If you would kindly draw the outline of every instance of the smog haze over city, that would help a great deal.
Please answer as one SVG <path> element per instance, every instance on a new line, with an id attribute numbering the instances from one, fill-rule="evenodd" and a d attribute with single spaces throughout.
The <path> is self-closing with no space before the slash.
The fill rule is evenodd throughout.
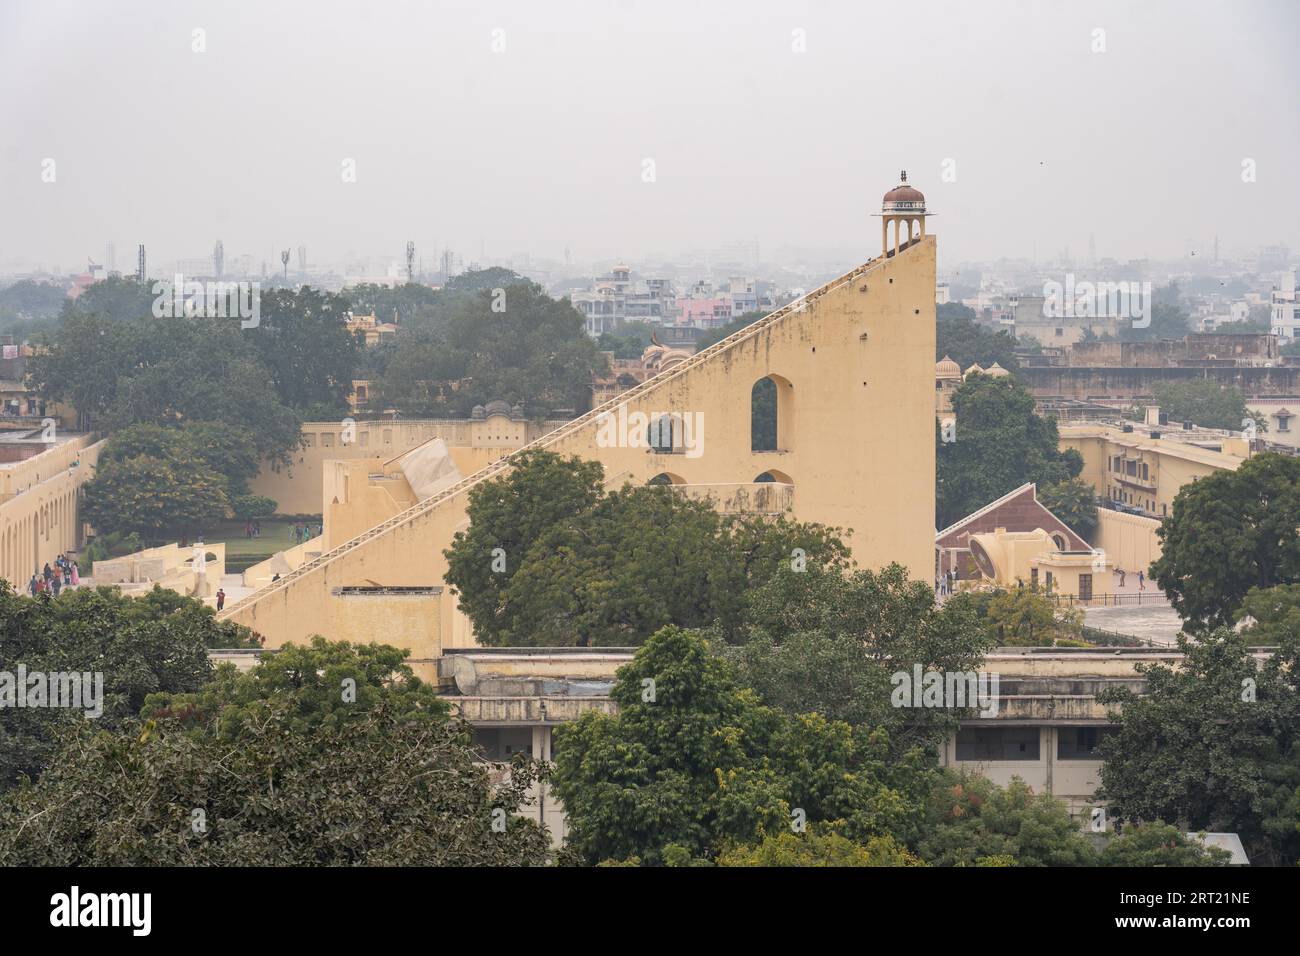
<path id="1" fill-rule="evenodd" d="M 1279 242 L 1300 247 L 1300 178 L 1289 174 L 1300 140 L 1295 114 L 1300 83 L 1300 7 L 1288 1 L 1239 3 L 853 2 L 446 2 L 112 3 L 10 0 L 0 8 L 0 120 L 11 133 L 0 156 L 0 271 L 100 262 L 109 241 L 124 261 L 141 241 L 158 263 L 207 255 L 218 236 L 229 254 L 274 262 L 279 249 L 304 244 L 317 262 L 401 255 L 408 239 L 432 262 L 435 249 L 452 248 L 468 262 L 537 258 L 677 260 L 727 242 L 757 243 L 761 260 L 806 259 L 848 267 L 872 251 L 875 188 L 904 168 L 929 197 L 944 239 L 941 262 L 1085 255 L 1091 237 L 1100 256 L 1170 259 L 1209 249 L 1217 235 L 1225 255 Z M 57 162 L 57 182 L 41 181 L 45 159 Z M 1256 181 L 1242 183 L 1242 162 L 1257 163 Z M 342 182 L 341 163 L 355 161 L 355 182 Z"/>

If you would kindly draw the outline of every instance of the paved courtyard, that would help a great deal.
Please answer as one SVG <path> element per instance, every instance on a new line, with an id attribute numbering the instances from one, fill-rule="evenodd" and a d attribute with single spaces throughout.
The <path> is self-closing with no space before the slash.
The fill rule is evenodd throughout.
<path id="1" fill-rule="evenodd" d="M 1086 626 L 1112 631 L 1150 641 L 1159 646 L 1174 646 L 1176 637 L 1182 626 L 1181 618 L 1172 608 L 1163 594 L 1153 583 L 1147 580 L 1145 590 L 1140 589 L 1135 574 L 1128 574 L 1126 578 L 1126 587 L 1119 588 L 1116 580 L 1115 593 L 1123 596 L 1124 604 L 1091 606 L 1084 609 Z"/>

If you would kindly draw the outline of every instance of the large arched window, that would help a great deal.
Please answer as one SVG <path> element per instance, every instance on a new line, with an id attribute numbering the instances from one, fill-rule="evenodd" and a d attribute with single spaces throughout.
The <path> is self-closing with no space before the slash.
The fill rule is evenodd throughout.
<path id="1" fill-rule="evenodd" d="M 769 375 L 755 382 L 751 390 L 751 452 L 791 451 L 793 427 L 793 384 L 779 375 Z"/>
<path id="2" fill-rule="evenodd" d="M 671 473 L 663 472 L 652 477 L 647 483 L 649 485 L 668 485 L 685 484 L 684 479 L 677 475 Z"/>

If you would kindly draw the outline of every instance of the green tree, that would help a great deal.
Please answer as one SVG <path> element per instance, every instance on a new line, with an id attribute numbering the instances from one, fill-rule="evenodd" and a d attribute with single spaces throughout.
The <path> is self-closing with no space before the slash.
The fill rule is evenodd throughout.
<path id="1" fill-rule="evenodd" d="M 265 715 L 260 704 L 282 697 L 292 704 L 282 716 L 290 730 L 306 733 L 319 726 L 342 726 L 358 714 L 384 705 L 397 719 L 442 722 L 450 712 L 447 704 L 437 696 L 436 689 L 418 679 L 405 661 L 409 651 L 387 645 L 332 642 L 316 635 L 308 645 L 286 644 L 273 655 L 265 655 L 252 670 L 242 673 L 226 663 L 198 691 L 153 693 L 145 700 L 140 712 L 144 720 L 171 720 L 181 728 L 196 728 L 234 742 L 253 732 L 257 720 Z"/>
<path id="2" fill-rule="evenodd" d="M 1245 461 L 1235 470 L 1222 470 L 1183 486 L 1174 501 L 1171 514 L 1156 531 L 1162 545 L 1162 556 L 1151 565 L 1150 573 L 1192 630 L 1230 623 L 1250 590 L 1300 582 L 1300 459 L 1268 452 Z"/>
<path id="3" fill-rule="evenodd" d="M 144 318 L 116 320 L 72 310 L 66 313 L 56 331 L 27 363 L 27 384 L 43 398 L 75 406 L 83 428 L 113 431 L 144 422 L 171 427 L 190 422 L 223 422 L 240 429 L 251 439 L 260 456 L 287 466 L 290 452 L 300 444 L 300 419 L 275 390 L 273 375 L 250 338 L 257 329 L 241 330 L 237 321 L 205 318 Z"/>
<path id="4" fill-rule="evenodd" d="M 583 317 L 566 301 L 553 300 L 535 283 L 517 280 L 511 284 L 487 286 L 478 292 L 449 285 L 435 322 L 428 329 L 399 333 L 388 363 L 373 383 L 376 399 L 405 413 L 469 416 L 473 406 L 498 399 L 524 405 L 540 417 L 562 408 L 586 410 L 589 406 L 592 375 L 607 373 L 609 364 L 586 334 Z"/>
<path id="5" fill-rule="evenodd" d="M 129 426 L 114 433 L 101 451 L 99 461 L 100 467 L 142 457 L 172 462 L 196 462 L 223 476 L 228 497 L 246 493 L 247 483 L 259 473 L 261 458 L 253 440 L 242 428 L 222 422 L 204 421 L 189 421 L 175 427 L 145 423 Z"/>
<path id="6" fill-rule="evenodd" d="M 935 784 L 928 800 L 925 826 L 917 847 L 919 857 L 934 866 L 967 866 L 1008 865 L 1013 859 L 1016 866 L 1086 866 L 1095 864 L 1095 852 L 1063 803 L 1045 794 L 1037 795 L 1017 776 L 1004 789 L 984 778 L 945 771 Z"/>
<path id="7" fill-rule="evenodd" d="M 1190 422 L 1202 427 L 1241 431 L 1245 420 L 1257 420 L 1248 411 L 1244 394 L 1234 386 L 1223 387 L 1213 380 L 1198 379 L 1194 381 L 1158 383 L 1152 389 L 1154 401 L 1171 421 Z M 1256 425 L 1262 433 L 1267 422 L 1260 415 Z"/>
<path id="8" fill-rule="evenodd" d="M 652 344 L 651 338 L 659 327 L 646 322 L 633 320 L 625 322 L 616 333 L 604 332 L 597 339 L 597 348 L 601 351 L 613 351 L 617 359 L 640 359 L 646 348 Z"/>
<path id="9" fill-rule="evenodd" d="M 1150 823 L 1129 825 L 1107 842 L 1100 856 L 1100 864 L 1104 866 L 1137 867 L 1186 867 L 1227 866 L 1232 854 L 1220 848 L 1204 846 L 1190 839 L 1175 826 L 1157 820 Z"/>
<path id="10" fill-rule="evenodd" d="M 963 306 L 958 307 L 971 315 L 945 307 L 938 306 L 936 360 L 948 355 L 963 369 L 977 363 L 986 368 L 995 363 L 1012 372 L 1019 370 L 1019 363 L 1014 354 L 1017 342 L 1006 330 L 991 331 L 978 324 L 974 319 L 974 312 Z"/>
<path id="11" fill-rule="evenodd" d="M 258 328 L 245 331 L 271 376 L 271 381 L 282 403 L 290 408 L 305 409 L 319 402 L 335 406 L 344 405 L 357 369 L 360 347 L 346 326 L 348 301 L 342 297 L 304 287 L 297 290 L 275 290 L 262 295 Z"/>
<path id="12" fill-rule="evenodd" d="M 1083 538 L 1090 539 L 1098 522 L 1095 490 L 1088 482 L 1076 477 L 1050 484 L 1037 490 L 1038 500 L 1058 518 Z"/>
<path id="13" fill-rule="evenodd" d="M 44 596 L 34 599 L 15 594 L 7 582 L 0 582 L 0 657 L 6 671 L 15 672 L 21 664 L 30 673 L 102 673 L 102 715 L 88 722 L 79 711 L 52 707 L 34 708 L 0 707 L 0 792 L 12 786 L 23 776 L 39 776 L 49 760 L 58 728 L 69 723 L 89 723 L 101 728 L 116 728 L 138 713 L 148 695 L 160 691 L 183 692 L 196 690 L 211 675 L 208 648 L 252 646 L 251 633 L 232 622 L 218 622 L 212 610 L 199 602 L 156 588 L 143 598 L 129 598 L 113 588 L 81 588 L 63 593 L 56 601 Z"/>
<path id="14" fill-rule="evenodd" d="M 663 864 L 670 844 L 673 859 L 712 859 L 732 845 L 761 842 L 765 835 L 790 830 L 792 821 L 841 822 L 844 837 L 857 841 L 905 830 L 915 817 L 918 802 L 898 787 L 928 780 L 926 768 L 889 759 L 878 734 L 856 733 L 848 726 L 813 714 L 790 717 L 759 704 L 753 693 L 737 684 L 728 663 L 712 653 L 702 636 L 670 626 L 655 634 L 620 671 L 611 695 L 620 709 L 616 716 L 591 711 L 557 731 L 554 786 L 568 814 L 570 847 L 587 862 L 637 859 L 649 865 Z"/>
<path id="15" fill-rule="evenodd" d="M 856 843 L 832 831 L 822 832 L 820 828 L 812 828 L 801 834 L 786 832 L 767 836 L 758 844 L 735 847 L 721 854 L 717 865 L 727 867 L 873 867 L 924 866 L 920 860 L 888 835 L 872 838 L 864 844 Z"/>
<path id="16" fill-rule="evenodd" d="M 831 530 L 780 519 L 723 518 L 706 502 L 691 500 L 657 485 L 603 493 L 600 466 L 543 452 L 530 452 L 507 475 L 472 490 L 469 505 L 470 529 L 457 534 L 448 550 L 448 582 L 455 588 L 483 643 L 552 646 L 636 645 L 667 623 L 699 628 L 718 621 L 727 632 L 737 626 L 744 592 L 765 580 L 800 547 L 812 562 L 843 563 L 847 550 Z"/>
<path id="17" fill-rule="evenodd" d="M 893 706 L 893 675 L 902 671 L 910 678 L 915 664 L 924 671 L 961 672 L 978 670 L 991 643 L 974 612 L 959 601 L 938 608 L 930 585 L 909 580 L 905 569 L 896 564 L 877 572 L 863 570 L 846 575 L 837 568 L 810 567 L 801 573 L 785 567 L 763 585 L 747 593 L 743 615 L 746 626 L 737 634 L 738 645 L 724 652 L 736 665 L 738 679 L 758 692 L 763 702 L 790 714 L 814 712 L 855 727 L 882 728 L 887 732 L 891 753 L 901 757 L 914 747 L 936 748 L 957 727 L 960 711 Z"/>
<path id="18" fill-rule="evenodd" d="M 1251 588 L 1234 616 L 1237 623 L 1249 623 L 1241 632 L 1250 645 L 1281 645 L 1290 642 L 1300 643 L 1300 584 L 1289 584 L 1265 588 Z"/>
<path id="19" fill-rule="evenodd" d="M 86 288 L 77 299 L 66 302 L 65 313 L 73 311 L 83 315 L 95 315 L 112 322 L 129 322 L 152 315 L 154 301 L 157 297 L 153 281 L 138 282 L 133 275 L 121 276 L 111 276 Z"/>
<path id="20" fill-rule="evenodd" d="M 1048 597 L 1031 588 L 1014 588 L 995 592 L 986 609 L 986 626 L 993 641 L 1000 646 L 1052 646 L 1060 638 L 1077 639 L 1081 632 L 1082 612 L 1078 609 L 1058 609 Z"/>
<path id="21" fill-rule="evenodd" d="M 393 287 L 364 283 L 348 288 L 344 294 L 352 311 L 359 315 L 373 314 L 382 322 L 394 322 L 400 326 L 414 328 L 431 325 L 438 308 L 440 293 L 428 286 L 418 283 L 407 283 Z"/>
<path id="22" fill-rule="evenodd" d="M 16 341 L 23 341 L 29 334 L 53 324 L 67 299 L 64 289 L 57 285 L 29 280 L 22 280 L 0 289 L 0 331 L 14 336 Z"/>
<path id="23" fill-rule="evenodd" d="M 425 722 L 402 719 L 383 703 L 342 723 L 299 724 L 288 717 L 293 705 L 281 697 L 260 702 L 236 746 L 216 734 L 173 730 L 166 720 L 129 725 L 116 732 L 96 731 L 86 724 L 71 729 L 57 760 L 38 783 L 19 789 L 0 802 L 0 864 L 11 866 L 213 866 L 540 865 L 548 858 L 548 837 L 534 822 L 513 815 L 534 776 L 521 764 L 505 785 L 491 787 L 486 769 L 475 762 L 468 726 L 457 722 Z"/>
<path id="24" fill-rule="evenodd" d="M 102 463 L 93 479 L 84 485 L 84 517 L 99 531 L 110 533 L 136 533 L 152 545 L 178 538 L 184 543 L 226 518 L 229 505 L 223 477 L 200 460 L 193 458 L 169 460 L 140 456 L 129 459 Z"/>
<path id="25" fill-rule="evenodd" d="M 976 375 L 967 379 L 953 394 L 952 402 L 956 419 L 956 440 L 945 442 L 937 424 L 935 433 L 937 468 L 937 527 L 946 527 L 1024 483 L 1034 481 L 1041 488 L 1078 476 L 1082 468 L 1082 458 L 1075 449 L 1060 451 L 1056 421 L 1036 415 L 1033 396 L 1011 378 Z"/>
<path id="26" fill-rule="evenodd" d="M 1296 794 L 1300 779 L 1300 707 L 1297 703 L 1296 645 L 1292 643 L 1261 663 L 1254 660 L 1243 636 L 1221 627 L 1191 640 L 1181 634 L 1177 643 L 1184 657 L 1177 667 L 1160 664 L 1138 664 L 1147 686 L 1140 696 L 1125 686 L 1102 692 L 1100 702 L 1121 705 L 1112 717 L 1116 730 L 1099 742 L 1102 759 L 1100 798 L 1108 800 L 1112 817 L 1126 821 L 1161 820 L 1174 823 L 1183 831 L 1237 832 L 1253 864 L 1290 865 L 1300 856 L 1300 835 L 1294 827 L 1300 807 Z"/>
<path id="27" fill-rule="evenodd" d="M 480 640 L 491 643 L 494 635 L 516 631 L 514 611 L 508 601 L 509 585 L 525 554 L 555 525 L 572 521 L 589 509 L 601 494 L 604 470 L 599 464 L 572 457 L 566 460 L 548 452 L 526 451 L 514 457 L 515 466 L 502 477 L 478 484 L 470 490 L 468 506 L 469 530 L 455 533 L 451 547 L 444 552 L 448 561 L 447 581 L 456 591 L 461 609 L 468 615 Z"/>

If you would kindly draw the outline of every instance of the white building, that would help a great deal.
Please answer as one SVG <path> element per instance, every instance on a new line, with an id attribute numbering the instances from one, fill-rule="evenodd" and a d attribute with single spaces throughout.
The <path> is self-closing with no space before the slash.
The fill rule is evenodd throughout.
<path id="1" fill-rule="evenodd" d="M 1271 331 L 1278 336 L 1281 343 L 1286 344 L 1296 341 L 1300 326 L 1300 311 L 1297 307 L 1296 282 L 1296 271 L 1282 273 L 1280 288 L 1273 291 L 1271 297 Z"/>

